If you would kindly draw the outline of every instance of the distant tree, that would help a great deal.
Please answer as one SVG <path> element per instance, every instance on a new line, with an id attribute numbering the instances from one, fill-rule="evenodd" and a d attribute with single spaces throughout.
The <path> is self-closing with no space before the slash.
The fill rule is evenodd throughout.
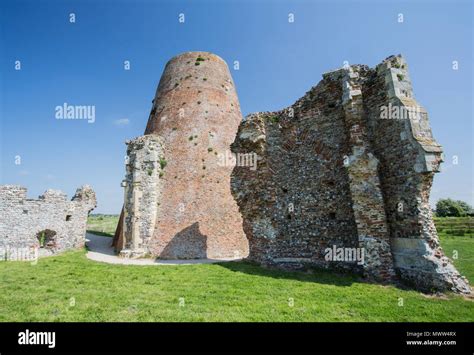
<path id="1" fill-rule="evenodd" d="M 474 213 L 472 206 L 471 206 L 467 203 L 463 201 L 459 200 L 457 200 L 458 205 L 463 209 L 466 215 L 470 215 Z"/>
<path id="2" fill-rule="evenodd" d="M 436 215 L 440 217 L 461 217 L 466 216 L 469 212 L 471 208 L 467 203 L 461 201 L 455 201 L 451 199 L 439 199 L 436 205 Z M 458 203 L 462 202 L 462 204 Z"/>

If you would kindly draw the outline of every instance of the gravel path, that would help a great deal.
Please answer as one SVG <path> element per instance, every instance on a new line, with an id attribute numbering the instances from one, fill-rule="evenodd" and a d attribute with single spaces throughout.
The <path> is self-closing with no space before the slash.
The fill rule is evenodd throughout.
<path id="1" fill-rule="evenodd" d="M 210 264 L 220 262 L 233 261 L 242 260 L 240 259 L 225 259 L 221 260 L 211 259 L 175 260 L 133 259 L 121 258 L 117 256 L 111 246 L 112 238 L 110 237 L 101 236 L 90 233 L 86 233 L 86 246 L 88 247 L 88 251 L 86 255 L 91 260 L 113 264 L 134 265 L 180 265 L 203 264 Z"/>

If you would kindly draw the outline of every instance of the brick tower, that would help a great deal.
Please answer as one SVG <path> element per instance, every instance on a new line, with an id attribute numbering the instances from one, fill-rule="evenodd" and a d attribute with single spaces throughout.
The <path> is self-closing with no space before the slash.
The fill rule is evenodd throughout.
<path id="1" fill-rule="evenodd" d="M 114 240 L 115 247 L 122 255 L 131 257 L 150 256 L 166 259 L 220 258 L 240 258 L 248 255 L 248 243 L 242 228 L 242 219 L 230 190 L 230 176 L 234 165 L 221 158 L 230 154 L 230 145 L 233 141 L 242 117 L 235 87 L 226 63 L 218 56 L 205 52 L 187 52 L 171 59 L 166 65 L 156 93 L 146 129 L 145 135 L 128 142 L 128 160 L 126 177 L 122 184 L 125 189 L 125 203 Z"/>

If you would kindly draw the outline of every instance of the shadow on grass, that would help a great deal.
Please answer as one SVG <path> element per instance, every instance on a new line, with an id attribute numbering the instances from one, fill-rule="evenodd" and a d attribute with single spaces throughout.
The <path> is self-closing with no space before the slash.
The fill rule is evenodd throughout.
<path id="1" fill-rule="evenodd" d="M 247 274 L 273 278 L 278 279 L 286 279 L 330 285 L 339 286 L 350 286 L 354 283 L 365 283 L 361 278 L 356 275 L 345 274 L 313 267 L 298 271 L 288 271 L 275 268 L 270 268 L 264 267 L 252 262 L 243 260 L 245 261 L 235 261 L 215 264 L 235 272 L 239 272 Z"/>

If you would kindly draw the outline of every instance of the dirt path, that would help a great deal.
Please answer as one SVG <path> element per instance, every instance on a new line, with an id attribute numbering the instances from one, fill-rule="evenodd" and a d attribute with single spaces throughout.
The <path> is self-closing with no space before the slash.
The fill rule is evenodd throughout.
<path id="1" fill-rule="evenodd" d="M 91 260 L 113 264 L 134 265 L 180 265 L 203 264 L 210 264 L 219 262 L 234 261 L 241 260 L 239 259 L 232 259 L 234 260 L 226 259 L 224 260 L 208 259 L 178 260 L 131 259 L 123 258 L 118 257 L 111 246 L 112 238 L 103 236 L 96 235 L 91 233 L 86 233 L 86 245 L 88 249 L 86 256 Z"/>

